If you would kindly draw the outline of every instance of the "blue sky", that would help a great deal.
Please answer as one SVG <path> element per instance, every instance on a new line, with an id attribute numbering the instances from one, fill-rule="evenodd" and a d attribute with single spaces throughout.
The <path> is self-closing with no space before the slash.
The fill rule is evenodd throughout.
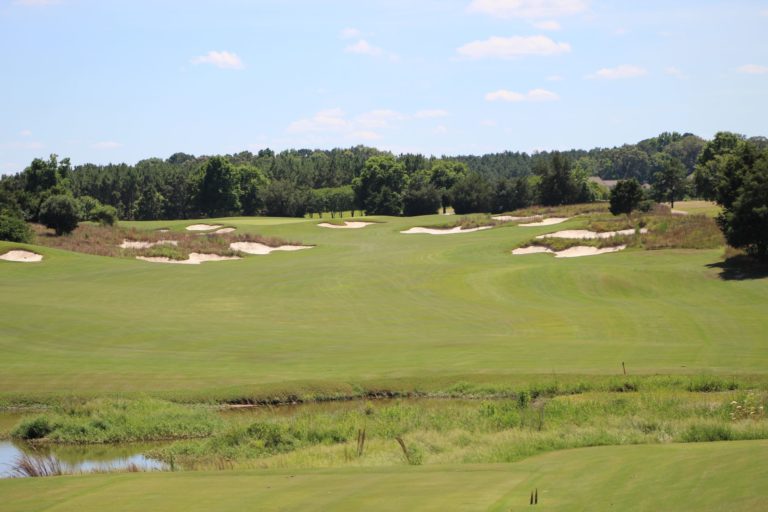
<path id="1" fill-rule="evenodd" d="M 420 152 L 437 155 L 613 146 L 673 130 L 711 137 L 718 129 L 768 136 L 768 1 L 411 0 L 222 0 L 218 1 L 130 0 L 0 0 L 0 173 L 21 171 L 35 157 L 56 153 L 79 163 L 129 162 L 181 151 L 196 154 L 228 153 L 269 147 L 278 150 L 294 147 L 329 148 L 364 144 L 400 152 Z"/>

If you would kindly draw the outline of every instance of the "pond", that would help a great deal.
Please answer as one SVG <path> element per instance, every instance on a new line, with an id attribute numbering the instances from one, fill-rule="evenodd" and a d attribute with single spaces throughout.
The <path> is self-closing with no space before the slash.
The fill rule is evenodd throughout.
<path id="1" fill-rule="evenodd" d="M 121 470 L 133 465 L 144 471 L 161 470 L 168 469 L 164 462 L 146 457 L 143 453 L 167 443 L 163 443 L 108 445 L 35 445 L 15 440 L 10 441 L 0 441 L 0 478 L 6 478 L 26 475 L 20 475 L 15 472 L 15 468 L 19 459 L 26 456 L 39 458 L 49 457 L 58 462 L 66 473 L 85 473 L 99 471 Z"/>

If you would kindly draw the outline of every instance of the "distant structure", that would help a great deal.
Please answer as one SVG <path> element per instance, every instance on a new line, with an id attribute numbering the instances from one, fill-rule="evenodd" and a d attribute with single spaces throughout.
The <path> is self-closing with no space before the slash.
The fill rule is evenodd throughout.
<path id="1" fill-rule="evenodd" d="M 603 179 L 598 176 L 591 176 L 587 178 L 589 182 L 595 183 L 606 188 L 610 190 L 615 187 L 619 180 L 607 180 Z M 651 185 L 647 183 L 642 183 L 641 186 L 644 189 L 650 189 Z"/>

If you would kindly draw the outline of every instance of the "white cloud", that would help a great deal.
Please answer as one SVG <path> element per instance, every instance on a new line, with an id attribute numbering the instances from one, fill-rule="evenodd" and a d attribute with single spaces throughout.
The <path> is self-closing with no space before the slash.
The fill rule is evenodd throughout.
<path id="1" fill-rule="evenodd" d="M 323 110 L 318 112 L 312 117 L 298 120 L 290 124 L 287 130 L 292 133 L 319 132 L 330 131 L 343 131 L 349 129 L 351 124 L 345 117 L 345 112 L 339 108 Z"/>
<path id="2" fill-rule="evenodd" d="M 613 30 L 613 35 L 618 36 L 623 36 L 627 34 L 629 32 L 628 29 L 627 29 L 623 27 L 619 27 Z"/>
<path id="3" fill-rule="evenodd" d="M 449 114 L 446 110 L 438 109 L 433 109 L 429 110 L 420 110 L 414 114 L 414 118 L 419 119 L 426 119 L 447 117 Z"/>
<path id="4" fill-rule="evenodd" d="M 484 40 L 471 42 L 457 49 L 458 54 L 463 57 L 473 59 L 493 58 L 510 59 L 528 55 L 535 55 L 540 56 L 561 54 L 570 52 L 572 47 L 567 43 L 558 43 L 545 36 L 539 35 L 526 37 L 521 36 L 505 37 L 494 37 Z"/>
<path id="5" fill-rule="evenodd" d="M 760 11 L 760 15 L 768 17 L 768 9 L 763 9 L 765 10 Z"/>
<path id="6" fill-rule="evenodd" d="M 23 141 L 25 142 L 16 141 L 7 143 L 1 144 L 0 143 L 0 147 L 9 149 L 24 150 L 38 150 L 44 148 L 44 146 L 41 142 L 37 141 Z"/>
<path id="7" fill-rule="evenodd" d="M 234 69 L 238 70 L 244 68 L 244 64 L 237 54 L 225 51 L 209 51 L 207 54 L 195 57 L 191 61 L 192 64 L 209 64 L 224 69 Z"/>
<path id="8" fill-rule="evenodd" d="M 447 126 L 441 124 L 435 127 L 434 132 L 436 134 L 444 134 L 448 132 L 448 130 Z"/>
<path id="9" fill-rule="evenodd" d="M 545 20 L 547 21 L 532 22 L 532 26 L 541 30 L 553 31 L 557 31 L 561 29 L 560 23 L 554 20 Z"/>
<path id="10" fill-rule="evenodd" d="M 360 55 L 365 55 L 375 57 L 387 57 L 392 61 L 397 61 L 398 57 L 395 53 L 388 52 L 381 48 L 370 44 L 369 42 L 364 39 L 360 39 L 355 43 L 344 48 L 344 52 Z"/>
<path id="11" fill-rule="evenodd" d="M 596 79 L 607 79 L 609 80 L 634 78 L 646 75 L 647 74 L 647 70 L 641 67 L 632 65 L 621 65 L 613 68 L 604 68 L 600 69 L 593 74 L 587 76 L 587 78 Z"/>
<path id="12" fill-rule="evenodd" d="M 396 111 L 385 109 L 379 109 L 364 113 L 357 117 L 356 121 L 360 125 L 367 128 L 383 128 L 390 124 L 391 122 L 404 120 L 408 117 Z"/>
<path id="13" fill-rule="evenodd" d="M 343 39 L 351 39 L 358 38 L 362 36 L 362 32 L 355 28 L 348 27 L 341 30 L 339 37 Z"/>
<path id="14" fill-rule="evenodd" d="M 381 135 L 376 132 L 368 130 L 363 130 L 361 131 L 355 131 L 348 134 L 348 138 L 358 140 L 364 140 L 369 141 L 381 139 Z"/>
<path id="15" fill-rule="evenodd" d="M 114 141 L 102 141 L 91 145 L 92 149 L 109 150 L 116 149 L 122 147 L 122 144 Z"/>
<path id="16" fill-rule="evenodd" d="M 768 66 L 753 64 L 748 64 L 742 66 L 737 69 L 740 73 L 756 75 L 768 73 Z"/>
<path id="17" fill-rule="evenodd" d="M 28 129 L 24 129 L 19 132 L 20 137 L 21 136 L 24 137 L 28 137 L 32 135 L 32 131 Z"/>
<path id="18" fill-rule="evenodd" d="M 560 99 L 556 93 L 543 89 L 533 89 L 524 94 L 503 89 L 488 93 L 484 96 L 486 101 L 524 102 L 537 102 L 556 101 Z"/>
<path id="19" fill-rule="evenodd" d="M 486 14 L 500 18 L 554 18 L 581 13 L 587 9 L 587 2 L 582 0 L 473 0 L 468 7 L 468 11 Z"/>
<path id="20" fill-rule="evenodd" d="M 665 74 L 678 78 L 684 78 L 686 77 L 684 73 L 678 68 L 674 66 L 669 66 L 664 69 Z"/>
<path id="21" fill-rule="evenodd" d="M 547 77 L 546 80 L 551 81 L 562 81 L 564 78 L 560 75 L 551 75 Z"/>
<path id="22" fill-rule="evenodd" d="M 490 127 L 495 127 L 499 124 L 494 120 L 486 119 L 487 120 L 483 120 L 480 122 L 481 126 Z"/>

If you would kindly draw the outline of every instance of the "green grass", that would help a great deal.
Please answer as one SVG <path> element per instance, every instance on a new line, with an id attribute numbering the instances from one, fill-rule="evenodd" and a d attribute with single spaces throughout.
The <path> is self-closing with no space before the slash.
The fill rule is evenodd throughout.
<path id="1" fill-rule="evenodd" d="M 539 500 L 537 510 L 562 511 L 587 510 L 678 511 L 765 510 L 768 506 L 768 441 L 747 441 L 741 442 L 646 446 L 604 447 L 561 451 L 509 464 L 308 470 L 300 471 L 274 470 L 89 475 L 0 481 L 3 510 L 9 512 L 77 510 L 83 512 L 110 510 L 126 512 L 149 510 L 199 510 L 238 511 L 253 505 L 262 511 L 283 510 L 364 510 L 371 511 L 404 510 L 500 511 L 529 510 L 529 494 L 537 488 Z"/>
<path id="2" fill-rule="evenodd" d="M 714 217 L 721 212 L 721 208 L 714 202 L 693 200 L 691 201 L 679 201 L 675 203 L 675 210 L 683 211 L 690 214 L 703 214 L 709 217 Z"/>
<path id="3" fill-rule="evenodd" d="M 598 257 L 558 260 L 547 255 L 511 256 L 509 251 L 538 234 L 587 226 L 588 219 L 581 217 L 556 226 L 529 228 L 507 225 L 476 233 L 444 236 L 400 235 L 402 229 L 445 222 L 443 215 L 414 218 L 373 218 L 382 222 L 359 230 L 332 230 L 317 228 L 318 219 L 211 218 L 207 222 L 236 226 L 239 232 L 273 236 L 317 246 L 309 250 L 192 266 L 173 266 L 73 253 L 47 248 L 0 242 L 0 251 L 23 246 L 46 256 L 41 264 L 0 263 L 0 401 L 44 400 L 48 397 L 143 392 L 205 398 L 300 393 L 354 395 L 364 389 L 445 389 L 459 381 L 504 387 L 543 378 L 618 374 L 623 360 L 631 374 L 765 375 L 768 359 L 764 341 L 767 327 L 768 281 L 761 279 L 728 280 L 719 278 L 722 249 L 700 250 L 627 251 Z M 180 229 L 197 221 L 124 223 L 131 227 Z"/>

